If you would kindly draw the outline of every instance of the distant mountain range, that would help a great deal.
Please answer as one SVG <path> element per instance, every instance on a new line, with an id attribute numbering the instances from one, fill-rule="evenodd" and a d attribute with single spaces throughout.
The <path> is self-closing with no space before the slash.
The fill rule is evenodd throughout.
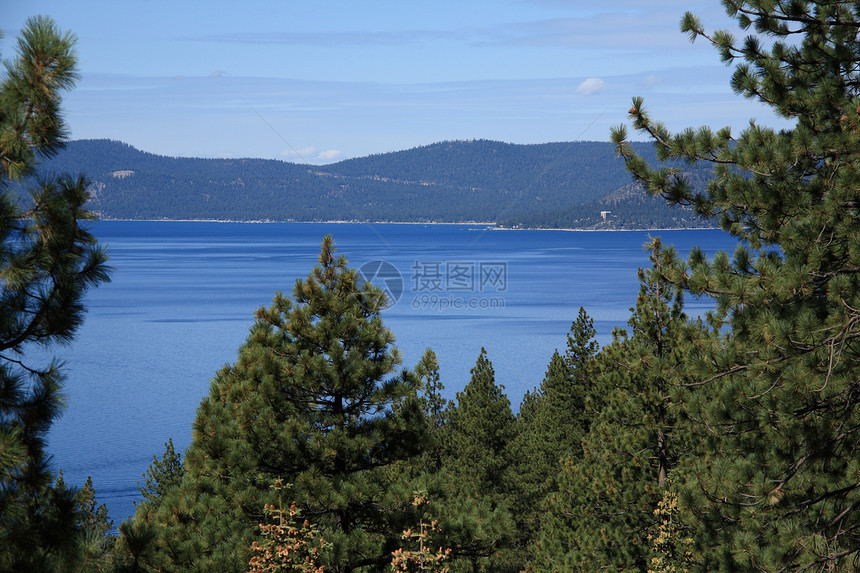
<path id="1" fill-rule="evenodd" d="M 106 219 L 196 219 L 250 221 L 327 221 L 490 222 L 509 227 L 604 229 L 639 229 L 713 226 L 688 210 L 669 207 L 660 199 L 650 197 L 634 184 L 610 142 L 578 142 L 519 145 L 484 140 L 443 142 L 398 152 L 373 155 L 323 166 L 316 166 L 261 159 L 214 159 L 163 157 L 141 151 L 121 142 L 105 140 L 79 140 L 70 142 L 64 151 L 43 165 L 44 169 L 85 174 L 92 182 L 90 208 Z M 652 145 L 635 143 L 633 147 L 650 162 L 655 162 Z M 692 181 L 704 181 L 708 175 L 701 167 L 692 174 Z"/>

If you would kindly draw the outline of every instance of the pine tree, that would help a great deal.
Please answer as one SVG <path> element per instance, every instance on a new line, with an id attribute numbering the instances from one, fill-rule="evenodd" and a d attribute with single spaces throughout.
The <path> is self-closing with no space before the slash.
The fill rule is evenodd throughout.
<path id="1" fill-rule="evenodd" d="M 577 317 L 572 324 L 567 337 L 567 346 L 565 356 L 566 365 L 572 372 L 574 385 L 582 396 L 588 396 L 589 367 L 598 351 L 599 346 L 595 339 L 596 331 L 593 324 L 593 320 L 587 313 L 584 308 L 580 307 Z M 588 421 L 583 420 L 585 430 L 587 429 Z"/>
<path id="2" fill-rule="evenodd" d="M 581 307 L 567 335 L 567 349 L 564 355 L 554 352 L 541 386 L 534 391 L 526 393 L 517 416 L 515 437 L 512 446 L 517 477 L 515 507 L 521 546 L 527 546 L 533 542 L 543 510 L 543 502 L 548 494 L 556 489 L 556 478 L 561 468 L 562 460 L 581 455 L 581 442 L 590 425 L 594 412 L 590 411 L 596 398 L 593 392 L 593 377 L 597 375 L 594 359 L 598 349 L 593 321 Z"/>
<path id="3" fill-rule="evenodd" d="M 559 469 L 559 459 L 580 453 L 581 439 L 590 426 L 594 406 L 586 403 L 595 399 L 592 377 L 596 374 L 594 360 L 599 347 L 594 338 L 596 334 L 593 323 L 584 308 L 580 308 L 567 336 L 567 347 L 564 355 L 554 352 L 542 384 L 535 392 L 528 395 L 520 409 L 520 431 L 517 439 L 528 441 L 520 449 L 518 457 L 525 456 L 530 457 L 527 464 L 533 471 L 539 467 L 546 480 L 555 474 L 550 468 Z"/>
<path id="4" fill-rule="evenodd" d="M 434 556 L 446 555 L 443 562 L 436 562 L 433 566 L 446 567 L 456 573 L 500 566 L 499 553 L 507 548 L 515 530 L 515 525 L 508 507 L 512 492 L 504 491 L 505 502 L 500 504 L 501 493 L 483 496 L 477 492 L 477 480 L 455 446 L 475 439 L 475 435 L 460 436 L 453 423 L 458 407 L 455 403 L 442 397 L 444 386 L 440 380 L 438 360 L 434 352 L 428 348 L 415 368 L 415 373 L 421 383 L 420 404 L 424 411 L 428 435 L 424 451 L 420 456 L 388 467 L 392 482 L 409 484 L 413 492 L 422 492 L 420 497 L 433 500 L 433 514 L 436 524 L 429 538 L 445 547 L 445 551 Z M 498 410 L 490 408 L 490 412 L 504 412 L 503 422 L 512 416 L 509 403 L 500 388 L 495 386 L 492 365 L 483 353 L 477 368 L 485 375 L 481 379 L 494 389 L 489 392 L 503 407 Z M 413 560 L 420 555 L 409 550 L 408 543 L 401 546 L 392 564 L 401 567 L 422 566 Z M 422 503 L 412 507 L 411 515 L 404 523 L 411 528 L 417 523 L 427 521 L 426 505 Z M 472 428 L 467 421 L 462 427 Z M 473 444 L 479 449 L 481 444 Z"/>
<path id="5" fill-rule="evenodd" d="M 76 491 L 76 495 L 77 501 L 80 508 L 79 517 L 79 522 L 82 529 L 100 538 L 104 536 L 112 530 L 114 525 L 108 514 L 107 506 L 104 504 L 98 504 L 96 498 L 96 492 L 91 477 L 88 476 L 84 486 Z"/>
<path id="6" fill-rule="evenodd" d="M 108 281 L 106 254 L 83 224 L 94 216 L 83 208 L 88 198 L 86 179 L 66 176 L 38 176 L 39 161 L 58 152 L 64 145 L 66 132 L 61 113 L 61 93 L 73 86 L 75 78 L 74 36 L 60 31 L 48 17 L 29 18 L 18 40 L 16 57 L 5 63 L 6 73 L 0 88 L 0 279 L 3 288 L 0 294 L 0 570 L 50 571 L 86 557 L 76 492 L 62 483 L 54 484 L 45 450 L 45 436 L 64 406 L 61 394 L 63 375 L 58 361 L 41 364 L 32 354 L 44 356 L 44 348 L 71 341 L 84 316 L 83 297 L 88 289 Z"/>
<path id="7" fill-rule="evenodd" d="M 276 503 L 269 485 L 277 479 L 291 484 L 291 495 L 303 517 L 315 526 L 326 543 L 322 558 L 326 571 L 347 572 L 359 568 L 383 568 L 390 560 L 411 501 L 411 491 L 403 491 L 385 470 L 396 462 L 420 454 L 425 440 L 426 425 L 416 394 L 418 382 L 409 371 L 394 375 L 400 358 L 393 345 L 394 337 L 379 318 L 385 299 L 382 292 L 360 278 L 335 251 L 331 237 L 324 238 L 318 264 L 306 279 L 297 281 L 292 300 L 278 293 L 270 307 L 257 310 L 257 319 L 236 363 L 219 371 L 198 410 L 192 442 L 184 456 L 184 475 L 180 485 L 169 490 L 154 513 L 143 503 L 135 520 L 161 528 L 155 567 L 194 571 L 245 571 L 258 524 L 263 521 L 262 507 Z"/>
<path id="8" fill-rule="evenodd" d="M 689 485 L 680 502 L 700 517 L 697 540 L 708 570 L 849 570 L 860 561 L 860 411 L 858 375 L 860 356 L 860 87 L 857 76 L 859 14 L 855 2 L 724 0 L 723 4 L 742 29 L 755 31 L 740 44 L 726 31 L 709 32 L 689 13 L 682 19 L 682 31 L 713 44 L 726 64 L 735 64 L 731 85 L 736 92 L 768 106 L 777 114 L 794 122 L 792 128 L 778 131 L 753 123 L 739 134 L 703 127 L 672 134 L 645 111 L 641 98 L 635 98 L 631 114 L 634 127 L 653 138 L 660 159 L 714 163 L 716 175 L 704 191 L 694 192 L 679 171 L 666 167 L 652 169 L 630 151 L 623 126 L 612 134 L 634 177 L 670 203 L 693 205 L 701 215 L 718 215 L 723 228 L 742 240 L 732 259 L 723 252 L 710 261 L 697 251 L 672 274 L 674 282 L 695 293 L 713 296 L 717 308 L 712 320 L 731 332 L 723 349 L 713 355 L 710 370 L 699 373 L 701 389 L 711 399 L 701 402 L 699 415 L 712 431 L 708 454 L 689 474 Z"/>
<path id="9" fill-rule="evenodd" d="M 537 516 L 541 500 L 551 489 L 562 459 L 578 454 L 582 437 L 578 415 L 577 404 L 570 403 L 563 398 L 569 398 L 572 385 L 572 374 L 561 354 L 556 350 L 553 354 L 540 387 L 525 394 L 516 419 L 517 429 L 512 448 L 516 453 L 516 465 L 522 506 L 529 507 Z M 573 424 L 568 423 L 572 417 L 577 417 Z M 556 402 L 557 397 L 563 399 Z"/>
<path id="10" fill-rule="evenodd" d="M 428 425 L 428 442 L 423 455 L 424 459 L 418 461 L 417 466 L 410 464 L 419 471 L 437 471 L 441 469 L 443 456 L 443 428 L 446 423 L 446 415 L 452 406 L 452 402 L 443 397 L 444 385 L 440 380 L 438 360 L 434 350 L 427 348 L 415 368 L 415 373 L 421 382 L 421 396 L 420 400 Z"/>
<path id="11" fill-rule="evenodd" d="M 113 573 L 145 573 L 155 570 L 145 565 L 156 560 L 155 556 L 157 532 L 153 524 L 142 519 L 129 519 L 121 523 L 118 528 L 120 535 L 115 544 L 111 564 Z"/>
<path id="12" fill-rule="evenodd" d="M 685 366 L 691 354 L 700 351 L 707 339 L 706 333 L 698 323 L 689 323 L 683 311 L 683 291 L 663 278 L 664 269 L 676 258 L 671 248 L 665 250 L 657 239 L 647 245 L 652 268 L 640 270 L 640 291 L 628 323 L 632 332 L 616 331 L 612 344 L 602 350 L 601 360 L 612 366 L 604 371 L 597 383 L 604 402 L 583 441 L 581 454 L 567 459 L 559 476 L 558 491 L 550 496 L 549 511 L 542 522 L 543 531 L 536 560 L 536 571 L 588 570 L 606 568 L 618 571 L 645 571 L 648 564 L 648 536 L 654 525 L 654 511 L 662 497 L 668 473 L 689 449 L 690 434 L 680 427 L 687 376 Z"/>
<path id="13" fill-rule="evenodd" d="M 506 552 L 512 541 L 515 530 L 510 510 L 514 491 L 511 482 L 512 463 L 510 446 L 513 435 L 515 419 L 503 388 L 495 383 L 494 368 L 483 347 L 471 372 L 471 379 L 462 392 L 456 394 L 456 404 L 448 411 L 443 433 L 444 453 L 441 476 L 445 492 L 444 501 L 440 500 L 439 515 L 448 546 L 452 548 L 452 571 L 476 571 L 488 569 L 495 571 L 518 571 L 519 567 Z"/>
<path id="14" fill-rule="evenodd" d="M 171 437 L 169 441 L 165 443 L 165 450 L 160 460 L 153 454 L 153 460 L 144 475 L 145 483 L 142 487 L 138 484 L 138 488 L 145 501 L 154 504 L 160 503 L 161 498 L 165 496 L 170 489 L 177 486 L 181 483 L 184 472 L 182 466 L 180 454 L 176 453 Z"/>
<path id="15" fill-rule="evenodd" d="M 440 381 L 438 358 L 433 349 L 427 348 L 414 370 L 422 383 L 422 402 L 426 416 L 430 424 L 431 431 L 436 432 L 445 424 L 445 412 L 452 404 L 441 395 L 444 391 L 444 384 Z"/>
<path id="16" fill-rule="evenodd" d="M 498 503 L 504 498 L 508 487 L 507 476 L 510 463 L 509 444 L 513 436 L 514 418 L 509 401 L 502 387 L 495 384 L 495 373 L 486 351 L 483 347 L 471 373 L 471 379 L 462 392 L 458 392 L 456 405 L 449 414 L 450 425 L 446 440 L 448 468 L 459 477 L 469 493 Z"/>

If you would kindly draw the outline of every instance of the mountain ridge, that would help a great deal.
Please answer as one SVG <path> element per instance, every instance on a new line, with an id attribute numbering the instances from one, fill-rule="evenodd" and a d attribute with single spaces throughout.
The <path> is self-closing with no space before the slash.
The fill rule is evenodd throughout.
<path id="1" fill-rule="evenodd" d="M 660 228 L 711 226 L 686 210 L 666 206 L 661 199 L 648 197 L 640 187 L 631 185 L 631 178 L 609 142 L 560 142 L 540 144 L 515 144 L 486 140 L 445 141 L 405 150 L 349 159 L 326 165 L 308 165 L 270 159 L 217 159 L 162 156 L 139 150 L 126 143 L 109 140 L 74 140 L 57 156 L 43 163 L 44 169 L 85 174 L 92 181 L 89 207 L 105 219 L 184 219 L 251 221 L 387 221 L 425 223 L 492 222 L 504 227 L 533 228 Z M 650 162 L 656 162 L 652 145 L 634 143 L 634 148 Z M 614 198 L 613 216 L 604 221 L 600 214 Z M 643 205 L 648 205 L 649 216 L 643 218 Z"/>

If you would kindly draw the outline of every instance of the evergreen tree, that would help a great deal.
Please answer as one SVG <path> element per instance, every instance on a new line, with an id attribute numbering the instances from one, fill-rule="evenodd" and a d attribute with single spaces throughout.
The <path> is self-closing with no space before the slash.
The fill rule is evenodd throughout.
<path id="1" fill-rule="evenodd" d="M 595 339 L 596 331 L 593 324 L 593 320 L 587 313 L 584 308 L 580 307 L 577 317 L 572 324 L 567 337 L 567 346 L 565 356 L 566 365 L 572 372 L 574 379 L 574 386 L 578 388 L 582 396 L 588 395 L 587 387 L 588 383 L 589 366 L 593 361 L 600 347 Z"/>
<path id="2" fill-rule="evenodd" d="M 578 418 L 573 425 L 563 423 L 578 413 L 573 405 L 546 397 L 548 393 L 554 397 L 569 397 L 572 375 L 562 355 L 556 350 L 553 354 L 540 387 L 525 394 L 516 419 L 517 429 L 512 448 L 516 454 L 516 464 L 521 504 L 538 512 L 536 505 L 548 493 L 559 469 L 561 460 L 579 452 L 582 437 Z"/>
<path id="3" fill-rule="evenodd" d="M 509 401 L 502 387 L 496 385 L 493 366 L 487 356 L 486 350 L 482 348 L 475 366 L 471 369 L 471 379 L 462 392 L 458 392 L 456 405 L 449 414 L 450 426 L 446 438 L 446 445 L 448 461 L 447 467 L 462 480 L 462 485 L 470 493 L 498 504 L 505 496 L 508 486 L 508 469 L 510 464 L 509 443 L 513 436 L 514 418 Z"/>
<path id="4" fill-rule="evenodd" d="M 428 425 L 428 442 L 421 460 L 416 464 L 410 464 L 419 471 L 438 471 L 442 466 L 444 444 L 442 443 L 443 429 L 446 423 L 446 415 L 452 406 L 452 402 L 443 397 L 444 385 L 440 380 L 438 360 L 434 350 L 427 348 L 415 368 L 415 373 L 421 382 L 422 392 L 420 400 Z"/>
<path id="5" fill-rule="evenodd" d="M 424 411 L 428 435 L 424 452 L 420 456 L 390 466 L 391 480 L 398 483 L 409 483 L 413 492 L 422 492 L 420 498 L 433 500 L 433 516 L 437 521 L 430 539 L 446 548 L 444 566 L 455 572 L 480 570 L 499 565 L 498 555 L 501 548 L 509 542 L 514 531 L 514 523 L 507 505 L 499 505 L 499 495 L 482 496 L 477 493 L 475 476 L 462 473 L 465 465 L 452 445 L 456 441 L 453 420 L 457 407 L 455 403 L 442 397 L 444 386 L 440 380 L 438 360 L 434 352 L 428 348 L 416 366 L 415 372 L 421 383 L 420 403 Z M 405 523 L 412 529 L 416 523 L 427 522 L 426 506 L 423 502 L 411 507 L 411 518 Z M 399 567 L 412 566 L 409 556 L 416 557 L 404 544 L 399 550 L 392 565 Z M 500 388 L 496 387 L 497 397 L 506 404 L 504 409 L 510 415 L 510 407 Z M 481 372 L 493 369 L 487 358 L 483 355 Z"/>
<path id="6" fill-rule="evenodd" d="M 83 487 L 77 489 L 69 487 L 65 482 L 62 470 L 59 470 L 53 489 L 57 499 L 64 499 L 69 494 L 73 495 L 75 514 L 75 532 L 63 543 L 68 543 L 72 550 L 52 555 L 43 555 L 46 564 L 50 564 L 47 570 L 65 571 L 69 570 L 86 571 L 104 571 L 109 564 L 111 552 L 115 539 L 109 532 L 113 529 L 113 521 L 109 519 L 107 507 L 103 504 L 98 504 L 92 480 L 88 477 Z M 61 529 L 53 534 L 69 534 Z"/>
<path id="7" fill-rule="evenodd" d="M 360 568 L 380 570 L 391 560 L 412 494 L 399 488 L 386 468 L 421 452 L 427 427 L 416 396 L 418 382 L 409 371 L 394 375 L 400 356 L 393 347 L 394 337 L 379 318 L 386 296 L 359 277 L 335 251 L 331 236 L 324 239 L 318 264 L 307 278 L 296 282 L 292 301 L 278 292 L 270 308 L 262 308 L 236 363 L 219 371 L 198 410 L 192 443 L 186 452 L 181 484 L 169 490 L 154 513 L 144 502 L 135 520 L 160 527 L 155 567 L 191 571 L 246 571 L 251 547 L 264 507 L 276 504 L 270 484 L 276 480 L 291 484 L 291 495 L 303 517 L 317 528 L 326 545 L 321 559 L 327 571 L 347 572 Z"/>
<path id="8" fill-rule="evenodd" d="M 860 360 L 860 84 L 857 77 L 860 19 L 855 2 L 724 0 L 725 7 L 741 28 L 755 31 L 740 44 L 726 31 L 708 33 L 694 15 L 684 15 L 681 30 L 714 44 L 726 64 L 736 64 L 731 85 L 736 92 L 771 107 L 775 113 L 794 122 L 792 128 L 778 131 L 753 123 L 739 134 L 705 127 L 673 135 L 645 111 L 641 98 L 636 98 L 631 112 L 634 127 L 653 138 L 660 158 L 715 164 L 715 176 L 704 191 L 694 192 L 684 178 L 671 168 L 651 169 L 627 147 L 625 128 L 616 128 L 613 137 L 635 178 L 672 203 L 688 204 L 704 215 L 718 215 L 723 228 L 742 240 L 733 258 L 722 252 L 711 262 L 697 251 L 671 274 L 674 281 L 694 293 L 711 295 L 717 304 L 713 323 L 730 331 L 725 347 L 710 358 L 710 369 L 699 374 L 702 391 L 697 414 L 711 430 L 707 454 L 690 471 L 680 504 L 698 515 L 697 542 L 706 570 L 852 570 L 860 560 L 860 464 L 858 367 Z"/>
<path id="9" fill-rule="evenodd" d="M 176 453 L 171 437 L 168 442 L 164 444 L 166 448 L 160 460 L 154 455 L 152 462 L 144 475 L 145 484 L 142 488 L 138 481 L 138 488 L 145 501 L 157 505 L 170 489 L 177 486 L 181 483 L 184 472 L 182 466 L 180 454 Z"/>
<path id="10" fill-rule="evenodd" d="M 587 410 L 586 401 L 591 408 L 594 398 L 592 377 L 597 374 L 594 359 L 598 349 L 593 321 L 582 307 L 567 336 L 567 349 L 564 355 L 554 352 L 541 386 L 533 392 L 526 393 L 517 416 L 517 430 L 512 447 L 517 478 L 515 507 L 521 546 L 532 544 L 538 527 L 545 497 L 556 488 L 556 478 L 564 459 L 580 456 L 582 439 L 589 426 L 593 413 Z"/>
<path id="11" fill-rule="evenodd" d="M 446 493 L 446 503 L 440 511 L 441 527 L 452 550 L 452 571 L 476 571 L 489 569 L 495 571 L 518 571 L 519 567 L 505 551 L 510 546 L 515 530 L 510 512 L 513 489 L 511 482 L 511 455 L 510 444 L 513 437 L 515 419 L 510 406 L 510 402 L 501 386 L 496 385 L 493 366 L 482 347 L 468 384 L 456 396 L 456 405 L 449 409 L 443 434 L 444 454 L 442 475 Z"/>
<path id="12" fill-rule="evenodd" d="M 90 476 L 88 476 L 84 486 L 76 491 L 76 496 L 80 508 L 79 517 L 79 521 L 81 528 L 99 538 L 103 538 L 108 533 L 112 530 L 114 526 L 113 521 L 109 519 L 108 512 L 106 505 L 97 503 L 95 489 Z"/>
<path id="13" fill-rule="evenodd" d="M 590 426 L 594 408 L 590 402 L 595 399 L 592 377 L 596 374 L 595 359 L 599 347 L 594 339 L 596 332 L 593 326 L 593 321 L 581 306 L 567 336 L 567 348 L 563 356 L 556 351 L 552 357 L 542 384 L 534 393 L 527 394 L 520 409 L 520 432 L 517 439 L 526 439 L 517 457 L 532 456 L 527 465 L 547 477 L 554 474 L 550 467 L 557 469 L 560 458 L 579 454 L 581 439 Z"/>
<path id="14" fill-rule="evenodd" d="M 120 524 L 119 528 L 120 535 L 115 544 L 112 554 L 111 572 L 116 573 L 147 573 L 154 570 L 146 565 L 156 560 L 154 556 L 156 549 L 155 541 L 157 536 L 156 530 L 152 523 L 139 519 L 129 519 Z"/>
<path id="15" fill-rule="evenodd" d="M 689 448 L 690 434 L 681 428 L 684 388 L 688 381 L 685 366 L 691 354 L 700 351 L 707 337 L 699 324 L 689 323 L 683 312 L 683 291 L 663 278 L 664 269 L 675 259 L 674 251 L 663 249 L 658 239 L 648 244 L 652 268 L 640 271 L 640 291 L 628 323 L 632 332 L 617 331 L 611 345 L 603 349 L 601 359 L 612 365 L 598 380 L 600 388 L 597 393 L 605 396 L 602 410 L 596 415 L 583 442 L 581 454 L 566 460 L 559 476 L 559 490 L 551 496 L 536 560 L 537 571 L 560 571 L 606 569 L 618 571 L 645 571 L 648 565 L 648 537 L 654 527 L 654 511 L 661 500 L 669 471 Z"/>
<path id="16" fill-rule="evenodd" d="M 434 351 L 428 347 L 423 354 L 421 359 L 414 369 L 415 373 L 422 382 L 422 404 L 432 432 L 436 432 L 445 424 L 445 411 L 450 408 L 451 402 L 443 397 L 444 385 L 440 380 L 438 358 Z"/>
<path id="17" fill-rule="evenodd" d="M 32 354 L 43 355 L 46 347 L 71 341 L 84 316 L 83 297 L 88 289 L 108 281 L 105 253 L 83 224 L 94 216 L 82 208 L 88 198 L 86 179 L 63 176 L 37 178 L 39 161 L 54 154 L 64 146 L 66 132 L 60 111 L 61 93 L 73 86 L 75 78 L 74 36 L 59 31 L 48 17 L 29 18 L 18 40 L 16 57 L 5 62 L 5 76 L 0 84 L 0 328 L 0 571 L 52 571 L 87 558 L 77 493 L 60 481 L 54 485 L 44 444 L 47 432 L 62 410 L 61 386 L 64 379 L 58 361 L 41 364 Z"/>

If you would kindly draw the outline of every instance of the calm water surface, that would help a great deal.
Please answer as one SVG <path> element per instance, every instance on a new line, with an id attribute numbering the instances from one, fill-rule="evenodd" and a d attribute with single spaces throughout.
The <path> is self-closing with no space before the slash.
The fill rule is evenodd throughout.
<path id="1" fill-rule="evenodd" d="M 554 349 L 560 347 L 581 305 L 595 321 L 600 344 L 608 343 L 612 327 L 624 326 L 638 289 L 636 269 L 648 263 L 642 248 L 649 232 L 498 231 L 475 225 L 258 224 L 184 222 L 98 222 L 93 231 L 109 248 L 114 280 L 89 294 L 87 319 L 71 347 L 60 350 L 67 364 L 67 411 L 51 430 L 50 445 L 56 468 L 62 468 L 67 482 L 80 485 L 91 475 L 100 501 L 105 503 L 117 523 L 134 512 L 133 502 L 140 499 L 137 486 L 155 453 L 160 456 L 169 437 L 180 451 L 189 445 L 195 411 L 217 369 L 234 359 L 249 330 L 255 308 L 269 303 L 276 290 L 291 291 L 296 279 L 306 276 L 316 262 L 322 237 L 329 233 L 352 266 L 383 270 L 375 281 L 400 299 L 382 315 L 387 326 L 394 332 L 406 366 L 413 366 L 429 346 L 439 355 L 442 379 L 450 399 L 463 388 L 482 345 L 494 364 L 497 382 L 504 385 L 515 410 L 525 392 L 539 384 Z M 720 249 L 732 250 L 735 240 L 720 231 L 652 231 L 683 254 L 697 244 L 710 255 Z M 706 302 L 687 299 L 687 312 L 694 315 L 706 308 Z"/>

